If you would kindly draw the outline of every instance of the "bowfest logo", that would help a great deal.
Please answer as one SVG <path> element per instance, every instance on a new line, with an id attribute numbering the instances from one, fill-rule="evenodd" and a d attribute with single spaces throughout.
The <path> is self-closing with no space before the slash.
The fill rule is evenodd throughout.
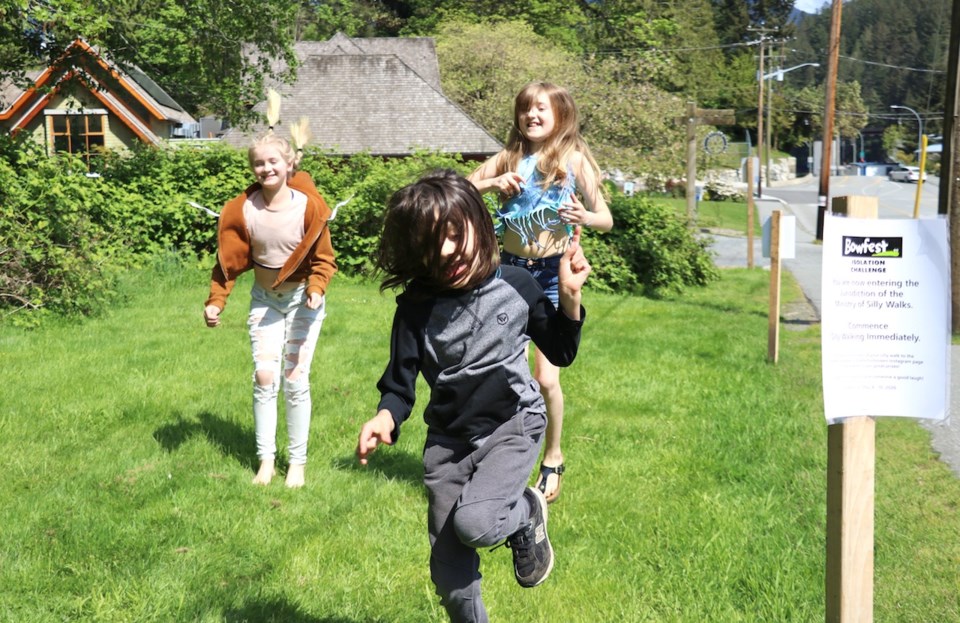
<path id="1" fill-rule="evenodd" d="M 903 237 L 885 237 L 876 239 L 868 237 L 843 236 L 842 240 L 843 248 L 842 253 L 843 257 L 866 258 L 901 258 L 903 251 Z"/>

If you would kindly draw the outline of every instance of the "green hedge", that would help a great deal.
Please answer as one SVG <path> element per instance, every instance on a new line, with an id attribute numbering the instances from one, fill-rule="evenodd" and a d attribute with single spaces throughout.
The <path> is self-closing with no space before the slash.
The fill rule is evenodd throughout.
<path id="1" fill-rule="evenodd" d="M 49 158 L 38 145 L 0 137 L 0 318 L 31 325 L 47 314 L 67 315 L 96 313 L 114 298 L 116 277 L 121 271 L 144 267 L 170 255 L 211 263 L 215 248 L 216 219 L 190 202 L 218 211 L 252 181 L 244 151 L 222 146 L 169 149 L 142 148 L 127 154 L 106 154 L 99 163 L 100 176 L 88 176 L 84 162 L 68 157 Z M 583 244 L 595 269 L 588 286 L 597 290 L 658 295 L 681 292 L 687 287 L 705 284 L 717 275 L 704 245 L 672 212 L 648 199 L 628 198 L 614 193 L 610 202 L 616 225 L 610 234 L 587 232 Z M 379 236 L 383 206 L 392 192 L 430 169 L 451 168 L 465 174 L 475 165 L 450 156 L 422 152 L 406 158 L 385 160 L 368 155 L 335 157 L 314 153 L 307 156 L 301 166 L 310 173 L 331 206 L 349 199 L 330 226 L 342 274 L 368 278 Z"/>

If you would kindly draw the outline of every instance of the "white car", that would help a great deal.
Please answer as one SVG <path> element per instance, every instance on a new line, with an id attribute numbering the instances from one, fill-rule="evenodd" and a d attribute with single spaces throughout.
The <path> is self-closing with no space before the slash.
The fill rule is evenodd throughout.
<path id="1" fill-rule="evenodd" d="M 899 165 L 888 172 L 888 177 L 890 181 L 907 182 L 918 182 L 920 179 L 920 171 L 919 167 L 913 166 Z M 926 179 L 925 173 L 923 179 Z"/>

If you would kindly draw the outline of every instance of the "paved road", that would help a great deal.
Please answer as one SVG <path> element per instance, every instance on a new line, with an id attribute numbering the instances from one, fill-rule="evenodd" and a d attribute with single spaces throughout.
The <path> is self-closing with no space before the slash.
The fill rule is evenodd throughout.
<path id="1" fill-rule="evenodd" d="M 784 215 L 796 216 L 796 235 L 795 258 L 782 260 L 782 266 L 794 276 L 810 304 L 810 317 L 819 320 L 821 310 L 822 246 L 816 242 L 817 200 L 817 188 L 814 182 L 807 180 L 772 188 L 765 188 L 763 197 L 755 202 L 757 215 L 753 257 L 755 266 L 769 268 L 769 259 L 761 257 L 761 226 L 776 209 Z M 831 178 L 831 194 L 835 196 L 846 194 L 867 194 L 881 196 L 881 218 L 912 217 L 915 185 L 901 185 L 888 182 L 883 178 Z M 954 425 L 957 417 L 944 423 L 927 420 L 919 420 L 920 425 L 930 431 L 932 449 L 960 477 L 960 424 Z M 746 237 L 714 234 L 711 247 L 717 267 L 747 267 L 747 244 Z M 951 348 L 951 376 L 950 413 L 960 413 L 960 345 Z M 920 212 L 921 216 L 936 215 L 937 179 L 932 177 L 924 186 Z M 850 189 L 847 192 L 835 192 L 837 187 Z"/>

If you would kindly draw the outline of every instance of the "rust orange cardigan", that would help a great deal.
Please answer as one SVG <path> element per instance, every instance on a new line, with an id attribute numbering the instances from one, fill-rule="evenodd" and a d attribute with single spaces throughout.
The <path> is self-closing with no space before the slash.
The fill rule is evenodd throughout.
<path id="1" fill-rule="evenodd" d="M 326 224 L 332 212 L 307 173 L 299 171 L 287 182 L 289 187 L 304 193 L 308 197 L 304 220 L 304 238 L 285 263 L 272 287 L 274 288 L 287 281 L 307 281 L 307 296 L 315 292 L 324 295 L 330 280 L 337 270 L 329 229 Z M 217 262 L 212 271 L 209 297 L 204 305 L 216 305 L 222 310 L 238 276 L 252 268 L 251 244 L 243 213 L 243 205 L 250 195 L 261 187 L 258 183 L 254 183 L 238 196 L 226 203 L 219 217 Z"/>

